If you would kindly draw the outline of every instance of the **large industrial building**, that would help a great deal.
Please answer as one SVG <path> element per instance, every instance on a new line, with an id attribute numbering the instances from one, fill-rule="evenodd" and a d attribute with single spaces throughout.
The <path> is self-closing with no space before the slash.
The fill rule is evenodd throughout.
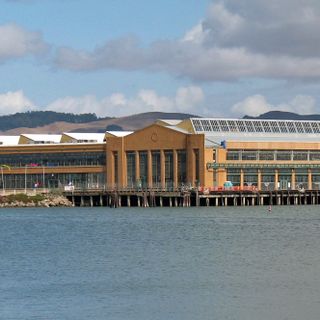
<path id="1" fill-rule="evenodd" d="M 70 186 L 80 189 L 157 189 L 171 191 L 187 187 L 199 188 L 208 191 L 220 190 L 226 188 L 253 190 L 319 189 L 320 181 L 320 122 L 312 121 L 228 119 L 203 118 L 193 118 L 184 120 L 160 120 L 149 126 L 134 132 L 121 131 L 101 133 L 64 133 L 60 135 L 25 134 L 18 136 L 0 136 L 0 161 L 1 177 L 0 186 L 4 189 L 24 190 L 37 187 L 50 189 Z"/>

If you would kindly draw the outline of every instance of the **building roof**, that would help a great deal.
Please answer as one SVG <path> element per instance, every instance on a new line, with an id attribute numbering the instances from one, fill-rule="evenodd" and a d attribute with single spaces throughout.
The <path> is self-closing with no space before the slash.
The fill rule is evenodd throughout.
<path id="1" fill-rule="evenodd" d="M 63 135 L 49 134 L 21 134 L 20 138 L 23 137 L 24 137 L 31 141 L 35 143 L 43 144 L 60 143 L 61 137 Z"/>
<path id="2" fill-rule="evenodd" d="M 18 145 L 18 144 L 20 137 L 21 136 L 0 136 L 0 145 Z"/>
<path id="3" fill-rule="evenodd" d="M 228 119 L 206 118 L 190 118 L 193 128 L 196 133 L 217 133 L 221 132 L 228 133 L 238 133 L 255 134 L 259 133 L 266 134 L 275 134 L 280 136 L 284 134 L 320 134 L 320 121 L 275 120 L 263 119 Z"/>
<path id="4" fill-rule="evenodd" d="M 170 126 L 175 126 L 182 122 L 182 120 L 180 119 L 160 119 L 156 121 L 158 122 L 162 122 Z"/>
<path id="5" fill-rule="evenodd" d="M 133 131 L 106 131 L 106 133 L 104 134 L 113 136 L 118 137 L 123 137 L 133 133 Z"/>
<path id="6" fill-rule="evenodd" d="M 207 146 L 213 146 L 220 143 L 225 140 L 227 141 L 262 142 L 266 141 L 275 142 L 320 142 L 320 121 L 305 121 L 289 120 L 249 119 L 228 119 L 206 118 L 190 118 L 194 132 L 205 134 Z"/>
<path id="7" fill-rule="evenodd" d="M 69 137 L 77 142 L 82 143 L 92 142 L 101 143 L 104 141 L 105 134 L 103 133 L 77 133 L 69 132 L 67 133 L 63 133 L 64 136 L 68 136 Z"/>
<path id="8" fill-rule="evenodd" d="M 190 133 L 186 130 L 182 128 L 175 126 L 164 126 L 167 128 L 180 132 L 185 134 L 189 134 Z"/>

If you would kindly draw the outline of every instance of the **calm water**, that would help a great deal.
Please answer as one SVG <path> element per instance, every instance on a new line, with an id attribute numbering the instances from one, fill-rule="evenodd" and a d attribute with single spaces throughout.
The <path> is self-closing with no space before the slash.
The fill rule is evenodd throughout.
<path id="1" fill-rule="evenodd" d="M 241 319 L 295 319 L 318 320 L 320 312 L 320 207 L 302 206 L 298 207 L 274 207 L 272 213 L 268 213 L 266 207 L 246 208 L 128 209 L 90 208 L 48 209 L 0 209 L 0 319 L 56 319 L 97 319 L 164 320 Z"/>

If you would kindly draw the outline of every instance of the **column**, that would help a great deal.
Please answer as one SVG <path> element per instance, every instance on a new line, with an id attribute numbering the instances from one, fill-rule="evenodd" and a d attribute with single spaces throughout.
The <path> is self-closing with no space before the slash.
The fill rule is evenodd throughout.
<path id="1" fill-rule="evenodd" d="M 292 169 L 291 174 L 291 190 L 295 190 L 296 186 L 295 185 L 295 171 L 296 170 Z"/>
<path id="2" fill-rule="evenodd" d="M 240 169 L 240 189 L 243 189 L 244 183 L 244 174 L 243 169 Z"/>
<path id="3" fill-rule="evenodd" d="M 308 189 L 311 190 L 312 190 L 312 170 L 310 169 L 308 169 Z"/>
<path id="4" fill-rule="evenodd" d="M 275 180 L 274 185 L 275 183 L 274 188 L 276 190 L 278 190 L 278 175 L 279 177 L 278 173 L 278 169 L 275 169 Z"/>
<path id="5" fill-rule="evenodd" d="M 258 180 L 257 182 L 259 184 L 257 185 L 259 192 L 261 189 L 261 169 L 258 169 L 258 178 L 257 176 Z"/>

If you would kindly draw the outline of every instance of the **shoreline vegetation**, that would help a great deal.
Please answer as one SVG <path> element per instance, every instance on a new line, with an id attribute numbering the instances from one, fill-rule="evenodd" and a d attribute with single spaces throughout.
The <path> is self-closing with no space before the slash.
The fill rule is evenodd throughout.
<path id="1" fill-rule="evenodd" d="M 21 207 L 41 207 L 45 208 L 46 207 L 71 207 L 74 205 L 68 199 L 60 194 L 51 194 L 53 193 L 45 194 L 28 194 L 20 193 L 18 194 L 13 194 L 2 196 L 0 196 L 0 208 Z"/>

